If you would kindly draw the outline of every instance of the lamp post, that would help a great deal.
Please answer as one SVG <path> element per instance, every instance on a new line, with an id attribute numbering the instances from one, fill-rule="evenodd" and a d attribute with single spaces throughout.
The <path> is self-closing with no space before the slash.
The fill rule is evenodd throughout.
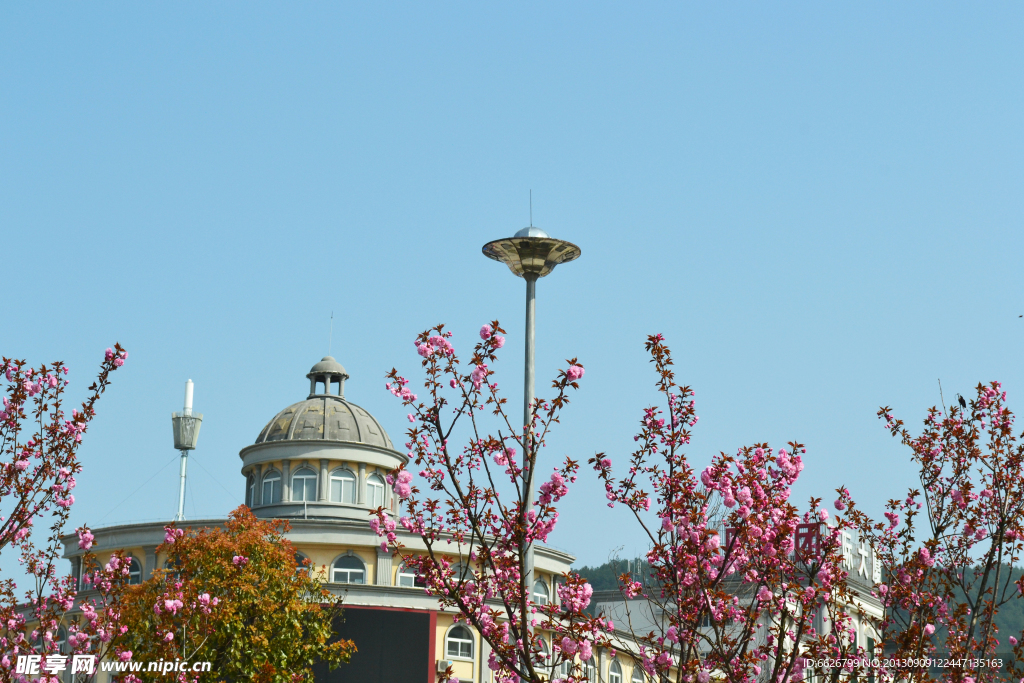
<path id="1" fill-rule="evenodd" d="M 524 428 L 523 453 L 525 517 L 533 503 L 533 473 L 530 460 L 535 458 L 531 431 L 532 423 L 532 406 L 535 396 L 535 304 L 537 280 L 549 274 L 558 264 L 570 262 L 581 255 L 581 249 L 573 243 L 552 238 L 531 224 L 510 238 L 495 240 L 484 245 L 482 251 L 487 257 L 505 263 L 514 274 L 526 280 L 525 359 L 523 419 Z M 527 593 L 532 594 L 534 558 L 532 543 L 519 550 L 525 557 L 525 581 Z"/>
<path id="2" fill-rule="evenodd" d="M 193 397 L 193 383 L 190 378 L 186 383 L 184 405 L 183 412 L 172 412 L 172 424 L 174 439 L 174 447 L 181 452 L 180 469 L 180 481 L 178 510 L 175 521 L 184 521 L 184 502 L 188 451 L 195 450 L 203 415 L 198 413 L 193 413 L 192 407 Z"/>

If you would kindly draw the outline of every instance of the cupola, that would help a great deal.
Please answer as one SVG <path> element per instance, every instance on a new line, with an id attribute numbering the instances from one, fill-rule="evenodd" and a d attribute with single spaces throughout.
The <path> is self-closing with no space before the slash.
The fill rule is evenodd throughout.
<path id="1" fill-rule="evenodd" d="M 312 367 L 307 376 L 310 380 L 310 391 L 309 398 L 316 396 L 333 396 L 344 397 L 344 381 L 350 377 L 344 367 L 331 356 L 326 356 Z M 337 392 L 334 391 L 334 384 L 338 385 Z"/>

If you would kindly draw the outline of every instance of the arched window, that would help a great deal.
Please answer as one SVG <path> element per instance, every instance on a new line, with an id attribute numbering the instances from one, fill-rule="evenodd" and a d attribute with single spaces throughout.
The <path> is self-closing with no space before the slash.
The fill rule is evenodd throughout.
<path id="1" fill-rule="evenodd" d="M 549 604 L 549 593 L 547 585 L 543 579 L 538 578 L 534 584 L 532 597 L 535 604 L 539 606 L 543 606 Z"/>
<path id="2" fill-rule="evenodd" d="M 165 573 L 164 578 L 169 581 L 176 581 L 180 575 L 180 563 L 169 558 L 164 561 L 163 566 Z"/>
<path id="3" fill-rule="evenodd" d="M 473 580 L 474 576 L 472 569 L 467 565 L 461 562 L 451 565 L 452 574 L 451 581 L 456 583 Z"/>
<path id="4" fill-rule="evenodd" d="M 642 667 L 639 663 L 634 663 L 631 678 L 631 683 L 646 683 L 646 677 Z"/>
<path id="5" fill-rule="evenodd" d="M 474 639 L 471 631 L 465 626 L 460 624 L 455 626 L 449 630 L 446 639 L 446 656 L 451 658 L 460 659 L 473 659 L 474 645 Z"/>
<path id="6" fill-rule="evenodd" d="M 307 573 L 309 569 L 308 558 L 304 554 L 300 552 L 296 552 L 294 558 L 295 556 L 296 568 L 296 573 Z"/>
<path id="7" fill-rule="evenodd" d="M 383 479 L 377 473 L 368 477 L 366 485 L 366 501 L 368 506 L 375 509 L 384 505 L 385 497 L 385 484 Z"/>
<path id="8" fill-rule="evenodd" d="M 561 606 L 561 600 L 559 596 L 558 590 L 559 586 L 563 585 L 565 583 L 561 577 L 555 577 L 553 580 L 553 587 L 551 599 L 554 604 Z"/>
<path id="9" fill-rule="evenodd" d="M 537 636 L 537 642 L 539 646 L 539 653 L 541 660 L 541 664 L 542 668 L 547 668 L 551 662 L 550 650 L 543 636 Z"/>
<path id="10" fill-rule="evenodd" d="M 584 665 L 584 672 L 587 677 L 588 681 L 597 681 L 597 671 L 593 655 Z"/>
<path id="11" fill-rule="evenodd" d="M 419 588 L 426 588 L 426 581 L 414 570 L 410 568 L 403 562 L 399 567 L 397 575 L 397 585 L 402 587 Z"/>
<path id="12" fill-rule="evenodd" d="M 246 506 L 251 508 L 254 504 L 255 500 L 255 476 L 250 475 L 247 480 L 246 496 L 245 501 Z"/>
<path id="13" fill-rule="evenodd" d="M 365 584 L 365 566 L 359 558 L 353 555 L 346 555 L 337 559 L 332 566 L 332 582 L 337 583 L 360 584 Z"/>
<path id="14" fill-rule="evenodd" d="M 262 505 L 276 504 L 281 502 L 282 487 L 280 474 L 276 471 L 272 471 L 263 478 L 262 487 Z"/>
<path id="15" fill-rule="evenodd" d="M 622 683 L 622 668 L 618 661 L 613 659 L 609 667 L 609 683 Z"/>
<path id="16" fill-rule="evenodd" d="M 142 583 L 142 566 L 139 560 L 132 555 L 129 559 L 129 585 L 136 585 Z"/>
<path id="17" fill-rule="evenodd" d="M 295 472 L 292 478 L 292 488 L 291 493 L 293 502 L 312 502 L 316 501 L 317 475 L 312 469 L 306 468 L 301 468 Z"/>
<path id="18" fill-rule="evenodd" d="M 352 472 L 346 469 L 339 469 L 332 472 L 330 476 L 330 499 L 332 502 L 347 503 L 355 503 L 355 491 L 356 477 Z"/>
<path id="19" fill-rule="evenodd" d="M 573 659 L 570 655 L 568 659 L 564 659 L 561 663 L 558 668 L 558 675 L 563 676 L 568 676 L 572 673 L 573 665 Z M 566 656 L 563 652 L 562 655 L 564 657 Z"/>
<path id="20" fill-rule="evenodd" d="M 56 652 L 63 654 L 68 654 L 67 631 L 62 625 L 58 629 L 54 643 L 55 643 Z"/>

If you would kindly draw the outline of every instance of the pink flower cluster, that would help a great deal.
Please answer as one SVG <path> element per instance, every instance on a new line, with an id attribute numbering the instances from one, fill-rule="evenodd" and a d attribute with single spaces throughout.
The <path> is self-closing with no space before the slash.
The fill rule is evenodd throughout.
<path id="1" fill-rule="evenodd" d="M 168 544 L 173 544 L 176 540 L 184 535 L 184 530 L 176 528 L 172 526 L 167 526 L 165 529 L 165 533 L 164 542 Z"/>
<path id="2" fill-rule="evenodd" d="M 555 471 L 551 476 L 549 480 L 540 486 L 540 494 L 538 498 L 538 502 L 543 505 L 549 505 L 554 502 L 558 501 L 568 493 L 568 489 L 566 485 L 564 476 L 559 472 Z"/>
<path id="3" fill-rule="evenodd" d="M 493 329 L 490 325 L 486 324 L 480 328 L 480 338 L 485 341 L 491 340 L 494 349 L 498 349 L 503 348 L 506 339 L 500 335 L 493 335 Z"/>

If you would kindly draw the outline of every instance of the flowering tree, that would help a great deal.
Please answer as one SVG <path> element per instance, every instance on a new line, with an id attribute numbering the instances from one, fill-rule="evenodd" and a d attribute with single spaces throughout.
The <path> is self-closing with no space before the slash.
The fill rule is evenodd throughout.
<path id="1" fill-rule="evenodd" d="M 529 573 L 531 544 L 546 540 L 558 520 L 554 504 L 568 494 L 568 485 L 575 481 L 578 464 L 568 457 L 549 473 L 535 502 L 531 496 L 541 477 L 537 459 L 547 437 L 584 372 L 574 358 L 552 383 L 553 398 L 533 401 L 527 426 L 509 416 L 490 368 L 505 340 L 496 321 L 482 327 L 468 367 L 463 367 L 442 324 L 419 335 L 415 342 L 425 373 L 426 400 L 422 400 L 408 387 L 409 381 L 392 369 L 387 388 L 410 409 L 409 455 L 428 484 L 426 493 L 412 484 L 412 473 L 402 467 L 387 477 L 404 506 L 403 528 L 422 539 L 426 554 L 401 553 L 404 563 L 422 576 L 428 593 L 437 596 L 443 606 L 457 608 L 460 619 L 474 626 L 491 647 L 489 665 L 500 681 L 545 681 L 553 667 L 566 662 L 571 670 L 568 680 L 585 680 L 581 662 L 589 659 L 595 646 L 608 643 L 605 633 L 612 625 L 585 612 L 592 590 L 580 576 L 570 573 L 558 589 L 559 602 L 542 606 L 534 603 Z M 370 524 L 382 538 L 382 548 L 402 549 L 395 523 L 379 508 Z M 534 628 L 554 633 L 554 647 L 549 655 Z M 454 442 L 456 427 L 461 424 L 466 441 L 460 448 Z M 495 422 L 491 428 L 483 424 L 490 418 Z"/>
<path id="2" fill-rule="evenodd" d="M 939 678 L 969 683 L 1019 678 L 1022 672 L 996 654 L 1010 649 L 1001 645 L 995 618 L 1002 605 L 1020 598 L 1022 584 L 1020 563 L 1024 542 L 1024 446 L 1013 433 L 1014 414 L 1005 406 L 1006 395 L 998 382 L 978 386 L 974 401 L 928 410 L 921 433 L 914 435 L 886 406 L 877 413 L 889 431 L 911 450 L 912 461 L 920 467 L 920 488 L 910 488 L 905 498 L 889 500 L 884 522 L 877 522 L 856 508 L 847 489 L 840 489 L 836 504 L 873 543 L 884 567 L 885 581 L 877 589 L 886 611 L 882 625 L 887 661 L 935 659 Z M 932 679 L 926 665 L 883 671 L 885 678 Z M 1021 660 L 1020 634 L 1008 634 L 1015 660 Z"/>
<path id="3" fill-rule="evenodd" d="M 89 424 L 95 416 L 95 404 L 110 384 L 110 373 L 123 365 L 128 354 L 119 344 L 107 350 L 96 382 L 89 387 L 87 399 L 68 416 L 63 408 L 68 384 L 68 369 L 62 362 L 30 368 L 24 360 L 2 359 L 0 370 L 7 383 L 0 418 L 0 550 L 17 554 L 30 586 L 19 592 L 17 580 L 9 576 L 0 581 L 0 620 L 6 626 L 0 638 L 0 679 L 25 679 L 15 671 L 17 657 L 36 657 L 44 680 L 58 681 L 55 675 L 67 662 L 61 648 L 77 653 L 102 651 L 108 644 L 112 626 L 111 618 L 84 619 L 71 616 L 78 589 L 75 578 L 59 576 L 57 567 L 62 548 L 60 540 L 74 501 L 75 476 L 82 470 L 77 453 Z M 36 529 L 38 521 L 50 525 L 41 541 Z"/>
<path id="4" fill-rule="evenodd" d="M 629 598 L 643 597 L 649 613 L 639 622 L 656 628 L 644 634 L 632 626 L 637 614 L 631 613 L 628 626 L 640 648 L 634 656 L 647 673 L 659 680 L 708 682 L 713 677 L 737 682 L 801 680 L 808 658 L 858 656 L 856 641 L 849 636 L 850 614 L 859 611 L 845 581 L 839 537 L 847 523 L 827 527 L 828 512 L 820 507 L 820 499 L 811 499 L 809 511 L 801 515 L 790 501 L 790 490 L 803 467 L 804 446 L 795 442 L 775 451 L 766 443 L 740 448 L 735 455 L 720 453 L 698 477 L 684 450 L 697 419 L 692 389 L 675 384 L 672 356 L 661 335 L 652 335 L 645 344 L 656 369 L 663 406 L 645 409 L 626 472 L 615 478 L 610 459 L 601 454 L 589 461 L 605 484 L 609 506 L 624 505 L 631 511 L 651 545 L 647 557 L 651 583 L 627 572 L 620 577 L 620 587 Z M 816 621 L 831 628 L 815 630 Z"/>
<path id="5" fill-rule="evenodd" d="M 113 640 L 116 648 L 129 659 L 148 662 L 165 661 L 211 662 L 211 673 L 218 680 L 276 683 L 311 680 L 313 666 L 320 663 L 332 668 L 348 661 L 356 646 L 349 640 L 333 640 L 333 623 L 341 614 L 341 604 L 323 587 L 319 573 L 310 570 L 307 559 L 297 569 L 295 548 L 284 538 L 288 522 L 259 520 L 243 505 L 233 511 L 224 527 L 183 530 L 170 525 L 158 552 L 167 553 L 167 565 L 174 570 L 158 570 L 151 579 L 123 591 L 111 604 L 127 629 Z M 175 680 L 192 682 L 209 678 L 193 672 L 178 672 Z M 125 681 L 141 680 L 130 674 Z"/>

